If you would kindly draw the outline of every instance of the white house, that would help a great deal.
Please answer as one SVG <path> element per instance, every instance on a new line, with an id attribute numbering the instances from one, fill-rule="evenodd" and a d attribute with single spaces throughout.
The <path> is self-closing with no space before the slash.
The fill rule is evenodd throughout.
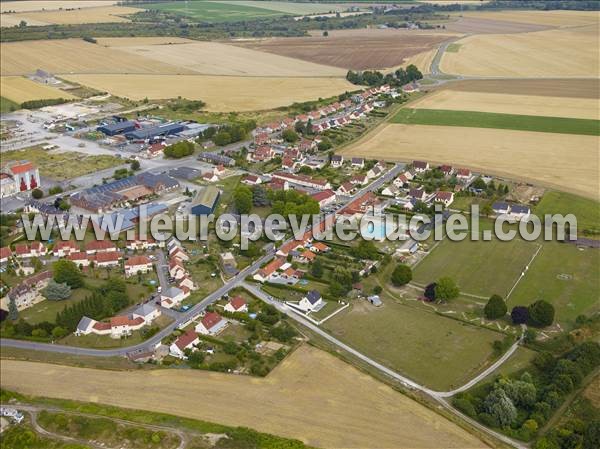
<path id="1" fill-rule="evenodd" d="M 330 189 L 325 190 L 312 194 L 312 198 L 316 200 L 321 208 L 325 207 L 336 202 L 336 195 L 334 191 Z"/>
<path id="2" fill-rule="evenodd" d="M 351 167 L 354 169 L 363 169 L 364 167 L 365 162 L 364 158 L 358 158 L 356 157 L 351 159 Z"/>
<path id="3" fill-rule="evenodd" d="M 186 359 L 185 352 L 187 349 L 193 350 L 195 346 L 201 341 L 198 336 L 194 330 L 189 330 L 184 334 L 179 337 L 173 342 L 169 348 L 169 353 L 173 356 L 182 359 Z"/>
<path id="4" fill-rule="evenodd" d="M 311 290 L 298 304 L 298 308 L 305 312 L 309 312 L 320 309 L 325 303 L 323 302 L 322 297 L 319 291 L 315 290 Z"/>
<path id="5" fill-rule="evenodd" d="M 75 252 L 77 253 L 72 253 L 68 255 L 68 260 L 69 260 L 73 262 L 79 267 L 85 267 L 89 266 L 90 262 L 89 256 L 84 252 Z"/>
<path id="6" fill-rule="evenodd" d="M 226 327 L 228 323 L 227 320 L 223 319 L 220 315 L 214 312 L 207 312 L 204 316 L 196 326 L 195 331 L 204 335 L 216 335 Z"/>
<path id="7" fill-rule="evenodd" d="M 443 191 L 439 191 L 435 193 L 434 202 L 443 204 L 446 207 L 450 206 L 454 199 L 454 194 L 453 192 Z"/>
<path id="8" fill-rule="evenodd" d="M 342 155 L 333 155 L 331 158 L 331 166 L 334 168 L 338 168 L 342 166 L 344 162 L 344 159 Z"/>
<path id="9" fill-rule="evenodd" d="M 183 289 L 175 287 L 170 287 L 161 293 L 161 305 L 166 308 L 172 308 L 180 303 L 189 296 L 190 292 Z"/>
<path id="10" fill-rule="evenodd" d="M 152 261 L 146 256 L 140 256 L 142 255 L 130 257 L 125 263 L 125 276 L 128 277 L 134 275 L 138 273 L 147 273 L 152 271 Z"/>
<path id="11" fill-rule="evenodd" d="M 225 305 L 224 310 L 231 313 L 235 313 L 240 312 L 244 313 L 248 312 L 248 306 L 245 300 L 241 296 L 237 296 L 233 298 Z"/>
<path id="12" fill-rule="evenodd" d="M 79 252 L 80 250 L 79 245 L 72 241 L 60 241 L 55 244 L 53 251 L 54 256 L 59 257 L 65 257 L 72 253 Z"/>
<path id="13" fill-rule="evenodd" d="M 508 214 L 510 210 L 510 206 L 508 203 L 504 202 L 497 202 L 493 203 L 492 208 L 494 212 L 495 213 L 499 215 Z"/>
<path id="14" fill-rule="evenodd" d="M 400 192 L 400 191 L 399 187 L 392 183 L 382 190 L 382 194 L 386 196 L 390 196 L 393 197 L 397 196 Z"/>
<path id="15" fill-rule="evenodd" d="M 138 318 L 142 318 L 147 325 L 151 324 L 154 320 L 160 316 L 162 312 L 156 305 L 149 303 L 145 303 L 136 308 L 132 313 L 132 317 L 135 319 Z"/>
<path id="16" fill-rule="evenodd" d="M 413 165 L 412 163 L 414 169 L 417 173 L 421 173 L 429 170 L 430 168 L 429 164 L 428 162 L 420 161 L 413 161 Z"/>

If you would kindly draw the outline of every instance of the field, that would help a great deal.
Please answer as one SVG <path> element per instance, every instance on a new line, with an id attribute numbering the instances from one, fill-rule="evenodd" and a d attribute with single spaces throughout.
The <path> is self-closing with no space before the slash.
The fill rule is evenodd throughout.
<path id="1" fill-rule="evenodd" d="M 124 164 L 122 160 L 113 156 L 107 155 L 86 155 L 75 152 L 58 152 L 53 150 L 47 151 L 37 148 L 29 148 L 27 149 L 2 152 L 2 160 L 18 160 L 25 159 L 31 161 L 38 166 L 41 175 L 52 179 L 58 181 L 69 179 Z"/>
<path id="2" fill-rule="evenodd" d="M 426 285 L 444 276 L 448 276 L 454 279 L 462 292 L 487 298 L 493 294 L 498 294 L 505 297 L 519 277 L 521 273 L 537 250 L 539 246 L 535 243 L 517 239 L 505 242 L 499 240 L 485 241 L 471 241 L 468 236 L 464 241 L 455 242 L 446 238 L 415 268 L 413 280 L 419 284 Z"/>
<path id="3" fill-rule="evenodd" d="M 457 17 L 451 16 L 452 21 L 444 23 L 447 31 L 468 34 L 502 34 L 523 33 L 546 30 L 552 28 L 548 26 L 496 20 L 492 18 L 484 18 L 465 16 Z"/>
<path id="4" fill-rule="evenodd" d="M 90 7 L 79 9 L 58 11 L 58 10 L 27 12 L 16 14 L 1 14 L 0 19 L 3 27 L 8 26 L 14 26 L 18 24 L 23 20 L 32 25 L 47 25 L 52 24 L 65 25 L 91 23 L 117 23 L 130 21 L 125 16 L 141 11 L 141 9 L 126 7 L 110 6 L 91 8 Z"/>
<path id="5" fill-rule="evenodd" d="M 547 214 L 573 214 L 577 217 L 578 231 L 580 237 L 585 229 L 600 231 L 600 204 L 596 201 L 563 192 L 550 191 L 545 193 L 540 202 L 534 209 L 534 213 L 541 217 Z"/>
<path id="6" fill-rule="evenodd" d="M 329 37 L 323 37 L 320 32 L 310 37 L 290 38 L 279 38 L 238 41 L 233 43 L 244 47 L 326 65 L 355 70 L 392 68 L 407 64 L 406 59 L 419 57 L 421 63 L 434 56 L 421 54 L 436 48 L 440 43 L 449 38 L 450 34 L 439 33 L 431 31 L 414 31 L 383 29 L 360 29 L 356 30 L 329 30 Z"/>
<path id="7" fill-rule="evenodd" d="M 460 14 L 465 17 L 471 17 L 501 21 L 543 25 L 557 27 L 575 27 L 588 25 L 598 23 L 598 19 L 597 12 L 589 11 L 575 11 L 555 10 L 553 11 L 469 11 Z"/>
<path id="8" fill-rule="evenodd" d="M 391 124 L 386 124 L 340 152 L 346 156 L 366 156 L 370 158 L 405 161 L 424 158 L 431 163 L 449 163 L 455 166 L 464 166 L 494 174 L 532 182 L 596 199 L 600 197 L 598 189 L 598 137 L 588 136 L 476 128 Z"/>
<path id="9" fill-rule="evenodd" d="M 263 7 L 246 6 L 237 2 L 233 3 L 226 3 L 203 1 L 186 2 L 154 3 L 150 6 L 153 10 L 157 10 L 184 15 L 198 21 L 215 23 L 220 22 L 232 22 L 280 16 L 282 13 L 276 10 L 261 8 Z"/>
<path id="10" fill-rule="evenodd" d="M 343 77 L 347 74 L 344 70 L 333 67 L 316 64 L 231 45 L 215 42 L 206 42 L 190 41 L 167 45 L 145 44 L 146 38 L 141 38 L 137 44 L 134 38 L 126 40 L 130 42 L 130 46 L 119 45 L 117 50 L 141 57 L 194 71 L 200 74 L 213 75 L 246 76 L 266 76 L 277 77 L 281 76 L 300 77 L 308 77 L 331 76 Z"/>
<path id="11" fill-rule="evenodd" d="M 76 8 L 84 7 L 85 8 L 91 7 L 110 6 L 116 4 L 119 0 L 86 0 L 83 2 L 80 0 L 62 0 L 58 2 L 54 0 L 22 0 L 18 1 L 2 2 L 0 5 L 0 12 L 4 13 L 8 11 L 20 12 L 31 11 L 52 10 Z"/>
<path id="12" fill-rule="evenodd" d="M 503 114 L 486 112 L 477 112 L 457 110 L 427 109 L 402 108 L 391 120 L 392 123 L 419 125 L 430 125 L 484 128 L 529 131 L 539 132 L 596 136 L 600 135 L 600 120 L 581 119 L 558 117 L 548 117 L 529 115 Z"/>
<path id="13" fill-rule="evenodd" d="M 596 248 L 579 250 L 576 245 L 552 242 L 545 242 L 542 249 L 528 270 L 526 275 L 514 291 L 508 302 L 509 308 L 516 305 L 527 305 L 539 299 L 547 300 L 555 306 L 557 319 L 563 327 L 572 325 L 576 317 L 581 314 L 591 315 L 600 311 L 600 305 L 598 301 L 600 297 L 600 273 L 597 269 L 600 265 L 600 253 Z"/>
<path id="14" fill-rule="evenodd" d="M 35 82 L 23 77 L 15 76 L 2 76 L 0 79 L 0 88 L 3 97 L 20 104 L 26 101 L 34 100 L 63 98 L 64 99 L 72 99 L 77 98 L 68 93 L 53 87 Z"/>
<path id="15" fill-rule="evenodd" d="M 446 390 L 460 386 L 480 372 L 492 355 L 492 341 L 502 338 L 502 334 L 443 317 L 432 312 L 397 303 L 392 299 L 384 299 L 384 305 L 378 308 L 372 307 L 364 301 L 356 301 L 350 308 L 343 311 L 326 322 L 322 326 L 337 338 L 385 365 L 433 389 Z"/>
<path id="16" fill-rule="evenodd" d="M 526 77 L 561 77 L 568 78 L 583 77 L 594 78 L 598 76 L 598 65 L 600 61 L 598 46 L 598 24 L 575 29 L 559 29 L 520 34 L 484 35 L 473 35 L 457 41 L 461 46 L 458 52 L 444 53 L 439 67 L 444 73 L 471 76 Z"/>
<path id="17" fill-rule="evenodd" d="M 190 71 L 163 63 L 99 45 L 86 42 L 80 39 L 69 39 L 65 40 L 29 41 L 3 43 L 0 55 L 0 75 L 24 75 L 31 74 L 40 68 L 55 74 L 94 73 L 167 73 L 171 74 L 184 73 L 190 73 Z"/>
<path id="18" fill-rule="evenodd" d="M 349 5 L 326 3 L 314 4 L 316 3 L 306 3 L 275 1 L 250 1 L 243 0 L 239 1 L 223 0 L 216 3 L 231 5 L 252 7 L 277 11 L 285 14 L 300 15 L 306 15 L 323 13 L 327 13 L 333 11 L 342 11 L 348 8 Z"/>
<path id="19" fill-rule="evenodd" d="M 17 110 L 20 108 L 20 104 L 17 103 L 4 97 L 0 97 L 0 111 L 1 113 L 10 112 Z"/>
<path id="20" fill-rule="evenodd" d="M 597 98 L 574 98 L 532 95 L 501 93 L 473 92 L 454 90 L 452 85 L 446 89 L 437 91 L 430 95 L 425 96 L 415 102 L 411 103 L 411 108 L 462 111 L 472 111 L 507 114 L 520 114 L 533 116 L 562 117 L 600 120 L 600 109 Z"/>
<path id="21" fill-rule="evenodd" d="M 325 98 L 348 91 L 352 91 L 357 88 L 342 78 L 302 78 L 248 77 L 193 76 L 155 75 L 70 75 L 63 78 L 72 81 L 120 96 L 136 100 L 174 98 L 180 96 L 190 99 L 201 99 L 207 103 L 206 110 L 218 112 L 262 110 L 285 106 L 295 102 L 309 101 L 321 97 Z"/>
<path id="22" fill-rule="evenodd" d="M 161 370 L 140 372 L 132 371 L 119 373 L 119 383 L 114 382 L 115 372 L 24 362 L 2 360 L 1 387 L 26 394 L 105 403 L 110 405 L 161 412 L 236 426 L 247 426 L 261 431 L 299 439 L 318 447 L 359 447 L 382 448 L 409 446 L 415 448 L 437 448 L 441 440 L 447 448 L 477 448 L 486 446 L 463 430 L 428 409 L 324 352 L 305 346 L 297 350 L 264 379 L 188 370 Z M 143 385 L 152 395 L 130 394 Z M 211 406 L 198 407 L 199 400 Z"/>

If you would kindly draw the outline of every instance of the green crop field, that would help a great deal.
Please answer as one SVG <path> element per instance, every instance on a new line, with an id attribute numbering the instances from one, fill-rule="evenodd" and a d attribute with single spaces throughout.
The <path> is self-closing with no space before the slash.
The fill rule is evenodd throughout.
<path id="1" fill-rule="evenodd" d="M 413 281 L 424 285 L 435 281 L 441 277 L 446 276 L 453 278 L 457 283 L 461 291 L 465 293 L 487 297 L 496 294 L 506 296 L 538 248 L 538 244 L 518 239 L 505 242 L 495 239 L 491 241 L 472 241 L 468 238 L 458 243 L 445 238 L 413 271 Z"/>
<path id="2" fill-rule="evenodd" d="M 535 208 L 534 213 L 540 218 L 547 214 L 574 214 L 577 219 L 579 235 L 586 230 L 590 231 L 593 230 L 600 232 L 600 203 L 596 201 L 568 193 L 553 191 L 549 191 L 545 193 L 540 202 Z"/>
<path id="3" fill-rule="evenodd" d="M 424 125 L 453 126 L 504 129 L 569 134 L 600 136 L 600 120 L 522 115 L 481 112 L 428 109 L 417 109 L 403 108 L 393 117 L 392 122 L 405 124 Z"/>
<path id="4" fill-rule="evenodd" d="M 595 248 L 578 249 L 576 245 L 566 243 L 544 242 L 542 249 L 531 265 L 526 274 L 514 291 L 508 301 L 509 308 L 518 305 L 527 305 L 539 299 L 543 299 L 553 304 L 556 310 L 556 318 L 563 326 L 572 324 L 577 316 L 581 314 L 591 315 L 600 311 L 600 272 L 598 268 L 600 264 L 600 251 Z"/>
<path id="5" fill-rule="evenodd" d="M 174 2 L 151 4 L 149 8 L 155 10 L 159 10 L 184 15 L 194 20 L 210 22 L 232 22 L 280 16 L 284 13 L 278 11 L 239 4 L 210 2 L 203 1 Z"/>
<path id="6" fill-rule="evenodd" d="M 392 369 L 401 373 L 434 389 L 445 390 L 458 387 L 481 371 L 489 362 L 493 352 L 492 342 L 503 338 L 503 334 L 486 329 L 469 325 L 453 319 L 444 317 L 432 312 L 398 303 L 386 296 L 385 291 L 382 295 L 384 305 L 378 308 L 374 307 L 362 300 L 353 302 L 352 306 L 325 322 L 322 326 L 337 338 Z"/>
<path id="7" fill-rule="evenodd" d="M 2 113 L 11 112 L 19 109 L 21 106 L 17 103 L 4 97 L 0 97 L 0 113 Z"/>

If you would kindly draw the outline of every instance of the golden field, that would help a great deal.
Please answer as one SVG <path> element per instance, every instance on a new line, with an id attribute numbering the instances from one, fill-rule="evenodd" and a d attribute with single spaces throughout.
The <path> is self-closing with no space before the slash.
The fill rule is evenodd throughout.
<path id="1" fill-rule="evenodd" d="M 590 119 L 600 119 L 600 107 L 597 99 L 589 98 L 576 98 L 528 95 L 515 95 L 507 93 L 494 93 L 454 91 L 451 86 L 446 89 L 437 91 L 410 104 L 414 108 L 471 111 L 544 116 Z"/>
<path id="2" fill-rule="evenodd" d="M 160 412 L 236 426 L 247 426 L 261 431 L 302 440 L 313 446 L 325 448 L 439 448 L 442 441 L 445 448 L 482 448 L 487 446 L 461 428 L 423 406 L 334 357 L 313 347 L 303 346 L 298 349 L 265 378 L 256 378 L 192 370 L 165 370 L 116 372 L 21 361 L 1 360 L 1 387 L 25 394 L 102 403 L 122 407 Z M 139 393 L 139 385 L 144 385 L 145 393 Z"/>
<path id="3" fill-rule="evenodd" d="M 155 36 L 151 37 L 118 37 L 114 38 L 106 37 L 101 37 L 96 39 L 98 45 L 109 47 L 127 47 L 139 45 L 162 45 L 171 44 L 192 43 L 197 41 L 179 37 L 171 36 Z"/>
<path id="4" fill-rule="evenodd" d="M 0 2 L 0 12 L 4 13 L 8 11 L 22 12 L 27 11 L 55 10 L 62 9 L 97 7 L 104 6 L 110 6 L 116 4 L 119 0 L 63 0 L 59 1 L 51 0 L 24 0 L 20 1 Z"/>
<path id="5" fill-rule="evenodd" d="M 176 44 L 148 44 L 143 37 L 137 45 L 135 38 L 129 38 L 130 45 L 126 46 L 119 44 L 119 50 L 154 61 L 160 62 L 194 71 L 200 74 L 211 75 L 246 76 L 267 76 L 316 77 L 327 76 L 344 77 L 347 71 L 343 69 L 314 63 L 242 47 L 215 42 L 202 42 L 196 41 L 180 42 Z"/>
<path id="6" fill-rule="evenodd" d="M 413 63 L 424 75 L 430 73 L 431 64 L 437 52 L 437 48 L 433 49 L 429 50 L 406 58 L 401 66 L 392 68 L 394 70 L 400 67 L 405 67 Z"/>
<path id="7" fill-rule="evenodd" d="M 456 42 L 461 45 L 458 52 L 444 52 L 439 68 L 445 73 L 471 76 L 494 77 L 548 77 L 565 78 L 584 77 L 599 78 L 600 56 L 598 38 L 599 26 L 595 24 L 579 28 L 550 30 L 530 33 L 489 35 L 472 35 Z"/>
<path id="8" fill-rule="evenodd" d="M 189 75 L 182 76 L 172 75 L 65 75 L 65 79 L 119 96 L 135 100 L 175 98 L 179 96 L 189 99 L 199 99 L 207 103 L 207 110 L 216 112 L 247 111 L 270 109 L 298 102 L 313 100 L 320 97 L 325 98 L 345 92 L 355 90 L 356 87 L 342 78 L 245 77 Z"/>
<path id="9" fill-rule="evenodd" d="M 4 14 L 0 16 L 0 20 L 3 26 L 13 26 L 18 24 L 21 20 L 25 20 L 28 24 L 33 25 L 55 24 L 62 25 L 92 23 L 110 23 L 129 22 L 128 18 L 120 17 L 142 11 L 141 9 L 127 7 L 109 6 L 103 6 L 101 7 L 76 9 L 72 10 L 59 10 L 27 12 L 16 14 Z"/>
<path id="10" fill-rule="evenodd" d="M 600 138 L 593 136 L 477 128 L 392 124 L 386 124 L 340 152 L 347 156 L 362 156 L 392 160 L 406 161 L 421 159 L 440 164 L 447 163 L 457 166 L 462 166 L 488 173 L 541 184 L 596 199 L 600 197 L 598 168 L 600 161 L 599 148 Z"/>
<path id="11" fill-rule="evenodd" d="M 124 52 L 117 49 L 107 48 L 100 45 L 86 42 L 81 39 L 67 39 L 63 40 L 29 41 L 2 43 L 2 50 L 0 54 L 0 75 L 23 75 L 30 74 L 41 68 L 55 74 L 88 73 L 191 73 L 187 70 Z"/>
<path id="12" fill-rule="evenodd" d="M 524 23 L 558 27 L 570 27 L 594 24 L 598 24 L 598 13 L 594 11 L 572 11 L 564 10 L 542 11 L 516 11 L 468 11 L 460 14 L 461 16 L 479 18 L 483 19 Z"/>
<path id="13" fill-rule="evenodd" d="M 26 101 L 34 100 L 63 98 L 66 99 L 72 99 L 77 98 L 70 94 L 50 86 L 34 82 L 26 78 L 17 76 L 2 76 L 0 79 L 0 90 L 1 96 L 20 104 Z"/>

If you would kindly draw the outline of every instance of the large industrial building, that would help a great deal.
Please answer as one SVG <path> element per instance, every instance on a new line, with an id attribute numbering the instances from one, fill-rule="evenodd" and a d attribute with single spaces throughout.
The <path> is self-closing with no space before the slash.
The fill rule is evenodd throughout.
<path id="1" fill-rule="evenodd" d="M 209 185 L 204 188 L 197 193 L 193 200 L 191 204 L 191 213 L 194 215 L 209 215 L 213 213 L 220 197 L 221 192 L 218 188 Z"/>
<path id="2" fill-rule="evenodd" d="M 132 121 L 118 121 L 120 122 L 111 123 L 97 127 L 97 131 L 101 132 L 109 136 L 113 136 L 134 131 L 136 128 L 136 123 Z"/>
<path id="3" fill-rule="evenodd" d="M 185 130 L 186 128 L 185 124 L 179 123 L 170 123 L 168 124 L 164 124 L 143 128 L 138 129 L 125 133 L 126 137 L 131 140 L 151 140 L 157 137 L 162 137 L 177 134 Z"/>

